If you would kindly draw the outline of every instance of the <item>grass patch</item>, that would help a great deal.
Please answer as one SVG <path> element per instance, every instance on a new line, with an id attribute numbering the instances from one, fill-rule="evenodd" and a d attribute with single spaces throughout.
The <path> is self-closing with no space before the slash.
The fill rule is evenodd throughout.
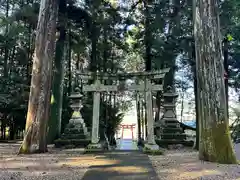
<path id="1" fill-rule="evenodd" d="M 84 151 L 84 154 L 99 153 L 104 152 L 104 149 L 101 144 L 90 144 L 87 146 L 86 147 Z"/>
<path id="2" fill-rule="evenodd" d="M 143 152 L 144 154 L 153 155 L 163 155 L 164 153 L 164 151 L 159 149 L 157 150 L 152 150 L 146 147 L 143 148 Z"/>

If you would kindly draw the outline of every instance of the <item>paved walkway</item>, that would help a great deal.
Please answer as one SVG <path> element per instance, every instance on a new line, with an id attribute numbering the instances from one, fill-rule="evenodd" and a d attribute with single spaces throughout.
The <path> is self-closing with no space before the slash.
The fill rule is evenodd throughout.
<path id="1" fill-rule="evenodd" d="M 103 165 L 95 166 L 91 166 L 87 172 L 83 176 L 82 180 L 159 180 L 156 173 L 153 168 L 148 156 L 138 151 L 114 151 L 116 152 L 106 153 L 96 156 L 97 159 L 101 159 L 104 162 Z"/>
<path id="2" fill-rule="evenodd" d="M 119 141 L 118 139 L 117 146 L 117 150 L 138 150 L 137 143 L 133 141 L 131 140 L 133 139 L 120 139 Z"/>
<path id="3" fill-rule="evenodd" d="M 89 170 L 85 174 L 82 180 L 159 180 L 156 173 L 153 168 L 151 163 L 147 155 L 143 154 L 139 151 L 138 152 L 137 143 L 132 141 L 133 140 L 129 140 L 123 139 L 125 140 L 120 140 L 116 143 L 118 144 L 117 151 L 109 152 L 104 153 L 96 156 L 97 159 L 101 159 L 104 162 L 103 165 L 97 166 L 91 166 Z"/>

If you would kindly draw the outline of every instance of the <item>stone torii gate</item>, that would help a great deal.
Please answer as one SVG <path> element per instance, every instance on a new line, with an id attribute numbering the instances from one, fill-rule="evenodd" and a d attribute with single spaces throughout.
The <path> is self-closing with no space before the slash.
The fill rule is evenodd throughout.
<path id="1" fill-rule="evenodd" d="M 92 126 L 92 131 L 91 142 L 93 146 L 97 148 L 101 148 L 101 144 L 99 144 L 99 120 L 100 102 L 100 93 L 103 92 L 109 92 L 118 91 L 118 89 L 116 85 L 105 85 L 100 83 L 102 82 L 98 79 L 96 79 L 94 84 L 90 85 L 84 85 L 82 90 L 85 92 L 94 92 L 93 103 L 93 109 Z M 90 77 L 89 79 L 91 79 Z"/>
<path id="2" fill-rule="evenodd" d="M 82 92 L 94 92 L 93 103 L 92 131 L 91 143 L 88 147 L 92 149 L 96 148 L 97 149 L 102 148 L 99 142 L 99 122 L 100 100 L 100 94 L 101 92 L 136 91 L 141 92 L 145 92 L 146 103 L 147 111 L 146 109 L 147 119 L 147 144 L 145 144 L 146 147 L 152 150 L 160 149 L 158 148 L 160 147 L 156 144 L 154 136 L 154 121 L 153 117 L 152 98 L 152 92 L 157 91 L 163 91 L 163 79 L 165 75 L 171 69 L 167 68 L 162 70 L 154 72 L 144 72 L 122 73 L 111 74 L 103 73 L 85 73 L 79 72 L 78 74 L 80 79 L 85 80 L 95 80 L 93 84 L 89 85 L 82 85 Z M 101 84 L 100 80 L 123 80 L 130 79 L 135 78 L 142 79 L 145 83 L 138 84 L 134 84 L 127 86 L 111 85 L 107 85 Z M 162 84 L 155 84 L 150 81 L 154 80 L 158 80 L 162 80 Z"/>

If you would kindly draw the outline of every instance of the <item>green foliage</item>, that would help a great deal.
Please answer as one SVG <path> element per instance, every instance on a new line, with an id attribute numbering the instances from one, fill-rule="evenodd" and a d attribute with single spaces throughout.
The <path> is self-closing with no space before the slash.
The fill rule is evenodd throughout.
<path id="1" fill-rule="evenodd" d="M 143 148 L 143 153 L 146 154 L 155 156 L 158 155 L 163 155 L 164 153 L 165 152 L 159 149 L 160 150 L 152 150 L 146 147 Z"/>
<path id="2" fill-rule="evenodd" d="M 232 108 L 234 114 L 232 115 L 236 116 L 235 120 L 234 121 L 230 126 L 229 129 L 230 127 L 231 133 L 231 137 L 233 141 L 234 142 L 238 143 L 239 142 L 240 134 L 240 112 L 238 107 L 236 108 Z"/>
<path id="3" fill-rule="evenodd" d="M 72 109 L 70 106 L 70 100 L 68 96 L 67 95 L 66 89 L 67 90 L 65 87 L 65 89 L 63 97 L 63 103 L 62 112 L 61 131 L 63 132 L 70 119 L 72 115 L 73 110 Z M 67 87 L 68 86 L 64 86 L 66 87 Z"/>
<path id="4" fill-rule="evenodd" d="M 120 103 L 116 104 L 115 108 L 114 106 L 107 101 L 101 101 L 100 108 L 101 106 L 100 113 L 100 137 L 103 141 L 105 139 L 104 136 L 104 132 L 106 133 L 109 140 L 113 138 L 118 127 L 122 121 L 123 120 L 123 116 L 124 114 L 120 112 Z M 93 108 L 92 95 L 88 95 L 86 94 L 83 99 L 83 107 L 81 111 L 82 116 L 86 123 L 87 127 L 91 127 L 92 123 L 92 110 Z"/>

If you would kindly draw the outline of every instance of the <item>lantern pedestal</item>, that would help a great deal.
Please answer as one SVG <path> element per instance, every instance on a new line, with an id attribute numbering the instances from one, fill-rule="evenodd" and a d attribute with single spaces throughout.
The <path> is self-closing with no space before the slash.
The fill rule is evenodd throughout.
<path id="1" fill-rule="evenodd" d="M 91 142 L 90 137 L 90 133 L 89 133 L 85 123 L 80 113 L 80 111 L 82 107 L 81 103 L 81 99 L 82 95 L 79 93 L 75 93 L 70 96 L 71 104 L 71 108 L 73 109 L 73 113 L 71 118 L 64 131 L 60 138 L 55 141 L 55 146 L 58 147 L 72 148 L 77 147 L 85 147 Z"/>

